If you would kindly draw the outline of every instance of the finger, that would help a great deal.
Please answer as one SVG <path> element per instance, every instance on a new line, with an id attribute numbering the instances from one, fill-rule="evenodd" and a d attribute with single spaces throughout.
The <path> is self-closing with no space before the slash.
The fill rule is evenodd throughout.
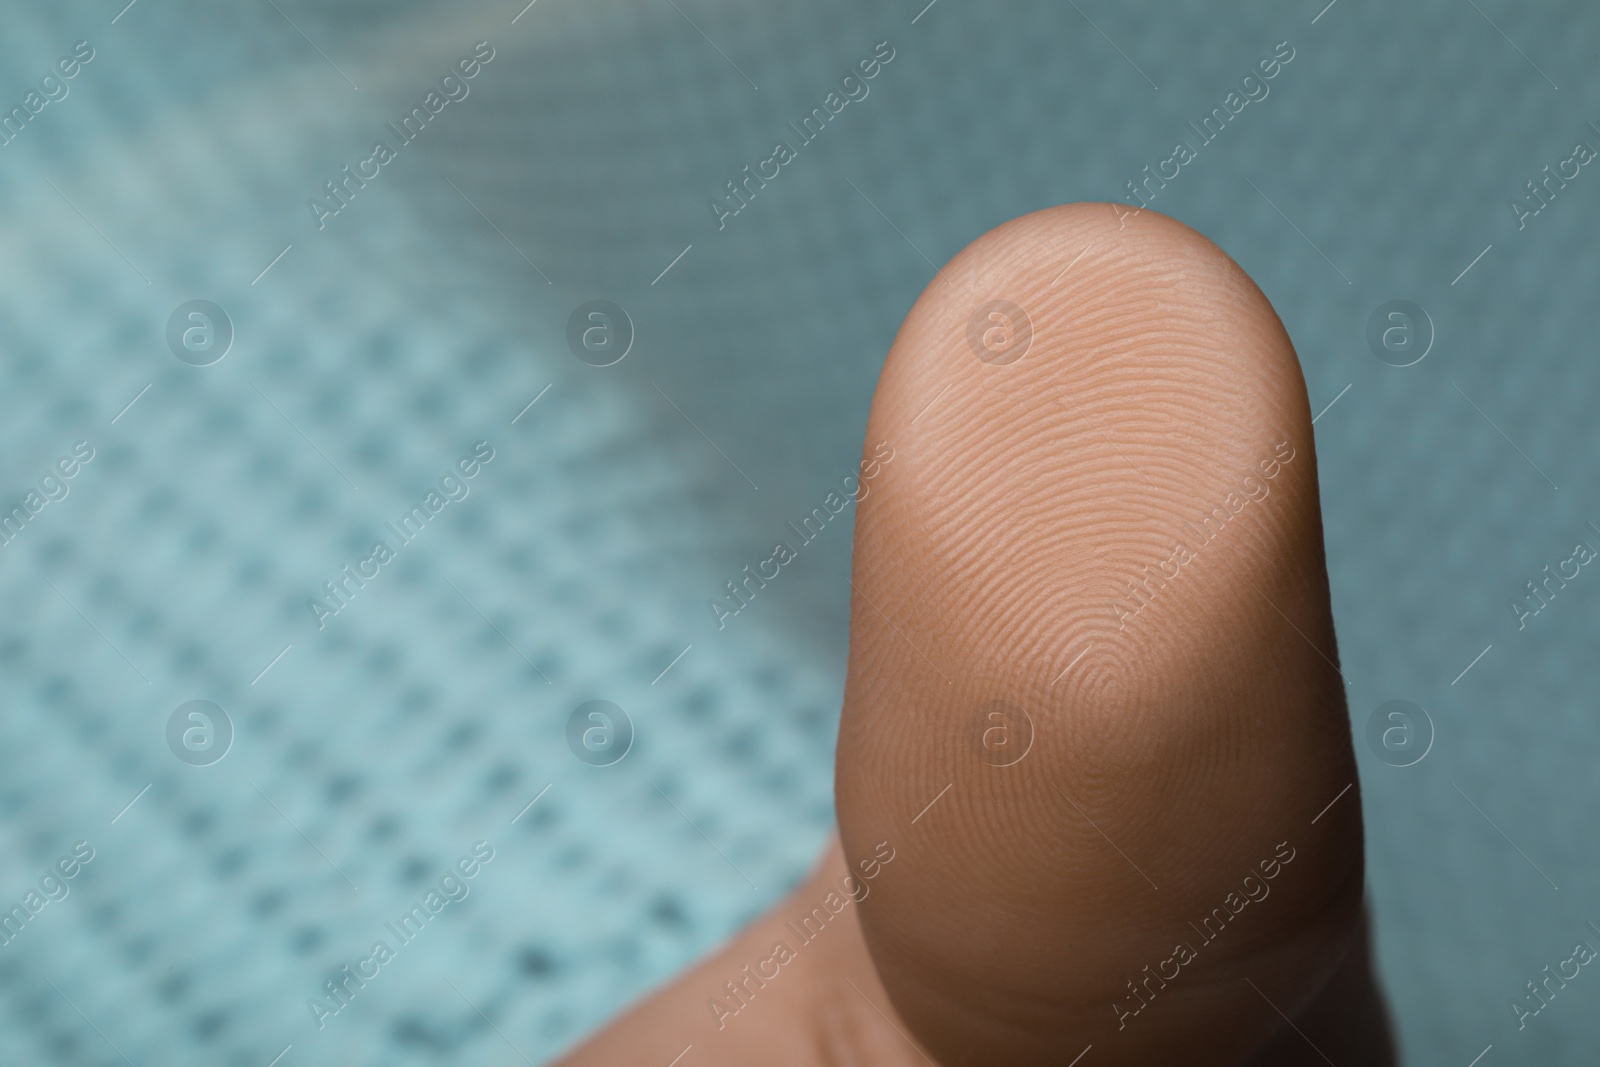
<path id="1" fill-rule="evenodd" d="M 860 911 L 865 935 L 885 987 L 914 1034 L 946 1064 L 1064 1064 L 1092 1043 L 1095 1063 L 1233 1063 L 1308 1003 L 1341 959 L 1359 913 L 1363 880 L 1360 805 L 1328 598 L 1309 407 L 1294 349 L 1267 300 L 1235 263 L 1199 233 L 1155 213 L 1082 203 L 1025 216 L 981 237 L 944 268 L 907 317 L 881 375 L 866 436 L 868 457 L 889 455 L 857 515 L 849 670 L 838 752 L 837 803 L 846 855 L 854 862 L 888 840 L 900 856 Z"/>

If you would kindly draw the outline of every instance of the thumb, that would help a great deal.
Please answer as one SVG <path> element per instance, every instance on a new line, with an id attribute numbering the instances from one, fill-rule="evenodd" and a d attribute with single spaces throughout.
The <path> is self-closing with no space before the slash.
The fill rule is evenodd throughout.
<path id="1" fill-rule="evenodd" d="M 1232 260 L 1198 233 L 1155 213 L 1082 203 L 1025 216 L 982 236 L 944 268 L 910 313 L 887 359 L 870 416 L 866 456 L 880 467 L 857 517 L 848 680 L 837 757 L 837 807 L 846 857 L 857 863 L 885 841 L 897 851 L 859 911 L 868 949 L 896 1010 L 923 1044 L 945 1064 L 1064 1064 L 1092 1044 L 1095 1064 L 1234 1063 L 1307 1005 L 1340 963 L 1360 916 L 1363 882 L 1361 809 L 1329 603 L 1308 399 L 1291 342 L 1264 296 Z"/>

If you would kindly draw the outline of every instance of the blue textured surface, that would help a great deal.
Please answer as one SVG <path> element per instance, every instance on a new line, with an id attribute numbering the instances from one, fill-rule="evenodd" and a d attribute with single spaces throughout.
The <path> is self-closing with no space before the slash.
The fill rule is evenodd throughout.
<path id="1" fill-rule="evenodd" d="M 1600 517 L 1594 486 L 1599 173 L 1590 165 L 1520 232 L 1506 202 L 1600 121 L 1594 10 L 1576 2 L 1525 9 L 1501 1 L 1160 6 L 909 0 L 880 5 L 546 0 L 446 10 L 444 3 L 112 4 L 75 1 L 6 12 L 0 43 L 0 105 L 8 109 L 80 39 L 97 55 L 0 155 L 0 500 L 8 509 L 78 440 L 96 456 L 0 553 L 0 902 L 9 907 L 80 839 L 96 856 L 0 953 L 0 1063 L 247 1065 L 321 1063 L 468 1063 L 547 1059 L 757 912 L 805 869 L 826 832 L 846 615 L 849 527 L 840 521 L 720 633 L 705 602 L 852 468 L 881 356 L 932 268 L 995 223 L 1057 202 L 1114 198 L 1284 39 L 1296 57 L 1151 205 L 1196 225 L 1236 257 L 1275 302 L 1305 362 L 1317 427 L 1335 605 L 1361 755 L 1382 966 L 1411 1063 L 1468 1063 L 1582 1063 L 1600 1040 L 1600 980 L 1585 973 L 1519 1032 L 1507 1001 L 1600 919 L 1593 620 L 1600 583 L 1585 571 L 1520 632 L 1507 603 Z M 305 1003 L 480 839 L 496 850 L 462 903 L 450 905 L 319 1032 Z M 496 452 L 470 488 L 319 631 L 305 604 L 481 440 Z M 485 38 L 496 58 L 321 231 L 305 203 Z M 722 231 L 706 203 L 885 39 L 896 58 Z M 1426 306 L 1438 333 L 1431 354 L 1408 369 L 1379 363 L 1363 338 L 1372 308 L 1398 297 Z M 638 330 L 626 361 L 594 369 L 566 351 L 566 317 L 593 296 L 620 302 Z M 1369 713 L 1392 697 L 1427 707 L 1438 739 L 1419 765 L 1387 767 L 1360 740 Z M 586 767 L 563 740 L 569 711 L 595 697 L 628 709 L 638 740 L 620 764 Z M 238 335 L 221 363 L 190 368 L 166 350 L 167 316 L 193 297 L 222 304 Z M 218 702 L 237 732 L 221 763 L 186 767 L 163 736 L 171 710 L 191 698 Z"/>

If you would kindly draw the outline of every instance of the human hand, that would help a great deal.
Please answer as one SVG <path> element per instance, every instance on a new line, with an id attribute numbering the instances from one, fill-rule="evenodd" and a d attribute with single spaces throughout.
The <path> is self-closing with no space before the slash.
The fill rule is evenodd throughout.
<path id="1" fill-rule="evenodd" d="M 888 357 L 873 401 L 866 452 L 885 441 L 895 454 L 861 502 L 856 528 L 849 668 L 837 754 L 836 795 L 840 833 L 813 876 L 768 915 L 573 1054 L 563 1064 L 828 1065 L 1388 1064 L 1395 1059 L 1365 944 L 1361 805 L 1329 603 L 1309 405 L 1294 349 L 1264 295 L 1218 247 L 1170 218 L 1113 204 L 1075 204 L 1022 217 L 981 237 L 942 269 L 909 314 Z"/>

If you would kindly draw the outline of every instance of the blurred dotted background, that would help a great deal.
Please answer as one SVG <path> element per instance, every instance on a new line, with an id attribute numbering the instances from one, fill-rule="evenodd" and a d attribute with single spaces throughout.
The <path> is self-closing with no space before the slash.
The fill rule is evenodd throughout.
<path id="1" fill-rule="evenodd" d="M 1600 1043 L 1600 979 L 1578 979 L 1520 1032 L 1508 1003 L 1600 920 L 1594 619 L 1600 582 L 1585 569 L 1522 628 L 1508 604 L 1600 524 L 1596 435 L 1600 169 L 1588 164 L 1520 228 L 1508 201 L 1600 134 L 1592 7 L 1465 0 L 1157 4 L 663 0 L 440 2 L 68 0 L 8 7 L 0 40 L 0 115 L 29 110 L 0 157 L 0 506 L 47 500 L 0 549 L 0 908 L 18 906 L 79 840 L 95 855 L 0 948 L 0 1062 L 73 1065 L 544 1062 L 757 913 L 803 873 L 829 830 L 831 757 L 846 640 L 848 513 L 720 632 L 705 603 L 853 469 L 876 371 L 904 312 L 944 260 L 1000 221 L 1063 201 L 1115 199 L 1283 41 L 1294 58 L 1150 203 L 1213 237 L 1253 275 L 1283 316 L 1305 365 L 1317 422 L 1330 567 L 1362 769 L 1381 962 L 1410 1063 L 1567 1063 Z M 481 840 L 495 855 L 321 1031 L 306 1004 Z M 724 228 L 707 205 L 884 40 L 893 61 Z M 320 630 L 307 606 L 482 441 L 495 457 Z M 482 40 L 494 58 L 320 229 L 306 202 L 360 161 Z M 591 298 L 625 308 L 636 335 L 626 360 L 594 368 L 567 350 L 567 317 Z M 1425 360 L 1394 368 L 1368 349 L 1367 317 L 1391 299 L 1423 306 L 1436 334 Z M 1396 768 L 1364 741 L 1367 717 L 1389 699 L 1421 705 L 1437 736 L 1424 760 Z M 594 767 L 568 749 L 567 716 L 596 698 L 624 708 L 636 734 L 625 759 Z M 224 359 L 191 367 L 167 348 L 168 316 L 194 298 L 221 305 L 235 333 Z M 186 700 L 214 700 L 233 724 L 227 755 L 195 767 L 168 749 L 167 718 Z M 34 115 L 25 98 L 81 41 L 94 56 Z M 39 481 L 81 441 L 94 453 L 69 479 Z"/>

